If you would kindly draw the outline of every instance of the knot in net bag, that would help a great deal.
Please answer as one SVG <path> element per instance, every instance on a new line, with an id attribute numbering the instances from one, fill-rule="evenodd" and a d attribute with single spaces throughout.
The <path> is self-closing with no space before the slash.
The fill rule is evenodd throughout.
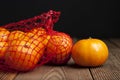
<path id="1" fill-rule="evenodd" d="M 47 29 L 46 24 L 47 26 L 49 21 L 50 15 L 52 18 L 52 24 L 56 23 L 58 21 L 60 14 L 60 12 L 58 12 L 50 10 L 50 11 L 41 14 L 32 18 L 27 19 L 12 23 L 7 24 L 0 27 L 0 69 L 10 71 L 28 71 L 33 69 L 37 66 L 39 66 L 45 63 L 49 60 L 49 57 L 43 58 L 46 47 L 51 36 L 47 33 L 49 33 Z"/>

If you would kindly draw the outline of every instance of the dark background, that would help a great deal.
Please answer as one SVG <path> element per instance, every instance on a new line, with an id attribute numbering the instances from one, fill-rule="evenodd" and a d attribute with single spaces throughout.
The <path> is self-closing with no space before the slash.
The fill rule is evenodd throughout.
<path id="1" fill-rule="evenodd" d="M 111 38 L 115 37 L 114 38 L 120 37 L 120 30 L 117 28 L 120 26 L 119 21 L 120 16 L 119 9 L 120 9 L 119 4 L 117 0 L 102 0 L 104 1 L 98 0 L 0 0 L 0 25 L 8 24 L 9 23 L 18 21 L 24 19 L 30 18 L 36 15 L 38 15 L 44 12 L 46 12 L 50 10 L 50 9 L 58 11 L 61 11 L 61 15 L 59 21 L 55 24 L 54 28 L 55 30 L 64 32 L 69 34 L 73 37 L 90 37 L 88 36 L 94 37 Z"/>

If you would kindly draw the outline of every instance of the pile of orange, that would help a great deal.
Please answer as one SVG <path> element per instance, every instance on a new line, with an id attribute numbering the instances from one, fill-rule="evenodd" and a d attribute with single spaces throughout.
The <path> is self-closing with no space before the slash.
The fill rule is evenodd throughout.
<path id="1" fill-rule="evenodd" d="M 35 68 L 37 64 L 40 60 L 40 59 L 44 57 L 44 55 L 51 55 L 51 56 L 47 58 L 50 58 L 49 62 L 52 64 L 62 65 L 63 64 L 67 63 L 70 58 L 71 54 L 70 52 L 71 52 L 72 47 L 73 43 L 72 42 L 72 38 L 68 35 L 64 33 L 60 32 L 56 32 L 56 33 L 52 35 L 47 32 L 46 29 L 42 28 L 43 27 L 37 28 L 35 28 L 27 32 L 25 32 L 18 30 L 10 31 L 2 27 L 0 27 L 0 59 L 5 61 L 5 63 L 3 63 L 10 67 L 8 68 L 14 69 L 20 71 L 28 71 Z"/>
<path id="2" fill-rule="evenodd" d="M 10 32 L 6 29 L 1 27 L 0 30 L 0 58 L 1 60 L 5 60 L 5 64 L 9 66 L 9 68 L 12 68 L 16 70 L 22 71 L 26 71 L 34 68 L 43 54 L 45 47 L 46 46 L 48 41 L 50 37 L 46 32 L 46 30 L 42 28 L 37 28 L 28 32 L 25 32 L 27 33 L 17 30 Z"/>

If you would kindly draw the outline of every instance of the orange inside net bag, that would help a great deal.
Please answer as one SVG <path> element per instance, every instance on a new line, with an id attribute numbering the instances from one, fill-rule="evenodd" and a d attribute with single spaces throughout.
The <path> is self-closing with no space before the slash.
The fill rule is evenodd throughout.
<path id="1" fill-rule="evenodd" d="M 57 65 L 61 65 L 66 64 L 69 60 L 71 56 L 72 40 L 72 39 L 68 34 L 61 32 L 60 32 L 53 30 L 54 24 L 59 20 L 60 12 L 59 12 L 51 10 L 49 11 L 41 14 L 32 18 L 27 19 L 12 23 L 7 24 L 0 27 L 0 69 L 10 71 L 29 71 L 33 69 L 37 66 L 39 66 L 48 63 Z"/>

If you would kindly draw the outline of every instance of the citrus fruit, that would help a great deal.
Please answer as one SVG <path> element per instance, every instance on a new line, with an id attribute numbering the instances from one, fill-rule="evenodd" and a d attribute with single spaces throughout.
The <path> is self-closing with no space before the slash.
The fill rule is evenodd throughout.
<path id="1" fill-rule="evenodd" d="M 50 63 L 57 65 L 61 65 L 66 64 L 69 60 L 71 56 L 71 50 L 73 43 L 72 42 L 72 38 L 68 35 L 64 33 L 60 32 L 56 32 L 55 34 L 51 35 L 51 37 L 46 47 L 45 53 L 48 55 L 52 55 L 52 57 L 50 61 Z"/>
<path id="2" fill-rule="evenodd" d="M 48 35 L 43 36 L 45 37 L 41 36 L 37 36 L 36 34 L 30 32 L 26 32 L 23 36 L 20 37 L 18 36 L 22 34 L 19 34 L 15 37 L 17 38 L 15 38 L 10 42 L 9 46 L 10 46 L 5 56 L 5 62 L 9 67 L 18 71 L 28 71 L 34 69 L 40 59 L 43 54 L 45 47 L 46 43 L 47 44 L 49 37 Z"/>
<path id="3" fill-rule="evenodd" d="M 10 33 L 7 29 L 0 27 L 0 41 L 3 41 L 1 42 L 6 41 L 8 40 L 8 37 Z"/>
<path id="4" fill-rule="evenodd" d="M 0 60 L 4 60 L 4 57 L 6 52 L 8 48 L 8 43 L 6 42 L 0 42 Z"/>
<path id="5" fill-rule="evenodd" d="M 88 38 L 90 39 L 83 39 L 78 41 L 73 45 L 72 52 L 72 57 L 76 64 L 80 65 L 81 66 L 99 66 L 105 63 L 108 58 L 108 51 L 109 53 L 107 45 L 102 40 L 93 38 Z"/>

